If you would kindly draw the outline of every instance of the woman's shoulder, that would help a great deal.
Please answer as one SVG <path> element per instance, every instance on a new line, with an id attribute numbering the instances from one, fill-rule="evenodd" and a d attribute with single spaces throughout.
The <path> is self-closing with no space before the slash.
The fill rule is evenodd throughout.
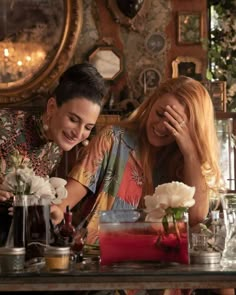
<path id="1" fill-rule="evenodd" d="M 117 137 L 119 135 L 124 133 L 124 129 L 122 127 L 115 125 L 107 125 L 105 126 L 99 130 L 100 131 L 95 134 L 99 137 Z"/>
<path id="2" fill-rule="evenodd" d="M 22 110 L 11 109 L 9 108 L 5 108 L 0 110 L 0 121 L 3 123 L 9 123 L 23 119 L 27 116 L 29 116 L 29 112 Z"/>

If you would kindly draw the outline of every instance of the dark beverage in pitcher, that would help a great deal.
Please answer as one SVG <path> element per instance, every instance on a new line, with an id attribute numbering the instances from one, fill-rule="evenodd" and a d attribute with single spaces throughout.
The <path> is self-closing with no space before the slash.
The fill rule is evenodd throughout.
<path id="1" fill-rule="evenodd" d="M 50 231 L 50 221 L 49 223 L 50 215 L 50 209 L 49 205 L 29 205 L 28 208 L 28 212 L 26 220 L 26 260 L 35 257 L 44 257 L 44 245 L 49 245 Z"/>
<path id="2" fill-rule="evenodd" d="M 23 206 L 14 206 L 13 228 L 13 233 L 14 247 L 25 247 L 26 241 L 26 233 L 25 235 L 26 227 L 26 223 L 27 207 Z"/>
<path id="3" fill-rule="evenodd" d="M 42 257 L 45 245 L 49 244 L 50 232 L 50 203 L 48 199 L 40 199 L 33 195 L 23 195 L 19 196 L 16 196 L 14 202 L 13 228 L 14 238 L 14 247 L 26 247 L 26 260 L 37 257 Z"/>

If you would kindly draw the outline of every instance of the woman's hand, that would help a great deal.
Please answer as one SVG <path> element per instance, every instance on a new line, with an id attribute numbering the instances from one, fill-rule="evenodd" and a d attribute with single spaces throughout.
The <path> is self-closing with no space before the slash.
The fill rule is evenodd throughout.
<path id="1" fill-rule="evenodd" d="M 12 192 L 7 191 L 0 189 L 0 202 L 4 202 L 8 200 L 14 196 Z"/>
<path id="2" fill-rule="evenodd" d="M 164 121 L 164 123 L 166 127 L 172 133 L 175 138 L 176 141 L 183 156 L 186 156 L 192 153 L 196 153 L 195 145 L 194 144 L 191 135 L 191 130 L 190 132 L 187 116 L 184 112 L 180 112 L 174 105 L 172 106 L 167 106 L 166 108 L 165 115 L 168 120 L 169 121 Z"/>
<path id="3" fill-rule="evenodd" d="M 60 223 L 63 219 L 64 218 L 64 214 L 61 208 L 58 206 L 54 204 L 52 204 L 50 208 L 50 217 L 52 221 L 53 224 L 56 225 Z"/>

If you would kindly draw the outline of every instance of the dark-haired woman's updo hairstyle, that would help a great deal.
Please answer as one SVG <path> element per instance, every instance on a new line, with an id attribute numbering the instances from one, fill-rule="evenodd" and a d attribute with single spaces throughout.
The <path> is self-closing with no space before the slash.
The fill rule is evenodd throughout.
<path id="1" fill-rule="evenodd" d="M 54 95 L 58 106 L 59 107 L 66 102 L 72 99 L 77 98 L 84 98 L 97 104 L 100 106 L 102 106 L 104 96 L 105 96 L 106 89 L 104 80 L 95 67 L 88 63 L 83 63 L 81 64 L 76 64 L 67 69 L 62 75 L 59 80 L 59 84 L 54 91 Z"/>

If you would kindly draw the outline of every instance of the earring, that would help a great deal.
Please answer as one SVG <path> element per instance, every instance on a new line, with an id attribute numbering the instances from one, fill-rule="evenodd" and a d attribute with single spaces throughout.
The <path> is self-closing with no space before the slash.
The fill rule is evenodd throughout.
<path id="1" fill-rule="evenodd" d="M 46 120 L 44 121 L 47 121 L 43 123 L 43 129 L 45 132 L 49 130 L 49 125 L 48 124 L 49 120 L 49 116 L 47 114 L 46 116 Z"/>
<path id="2" fill-rule="evenodd" d="M 89 140 L 87 139 L 81 142 L 83 146 L 88 146 L 89 142 Z"/>
<path id="3" fill-rule="evenodd" d="M 49 126 L 45 123 L 44 125 L 43 123 L 43 129 L 44 131 L 48 131 L 49 130 Z"/>

